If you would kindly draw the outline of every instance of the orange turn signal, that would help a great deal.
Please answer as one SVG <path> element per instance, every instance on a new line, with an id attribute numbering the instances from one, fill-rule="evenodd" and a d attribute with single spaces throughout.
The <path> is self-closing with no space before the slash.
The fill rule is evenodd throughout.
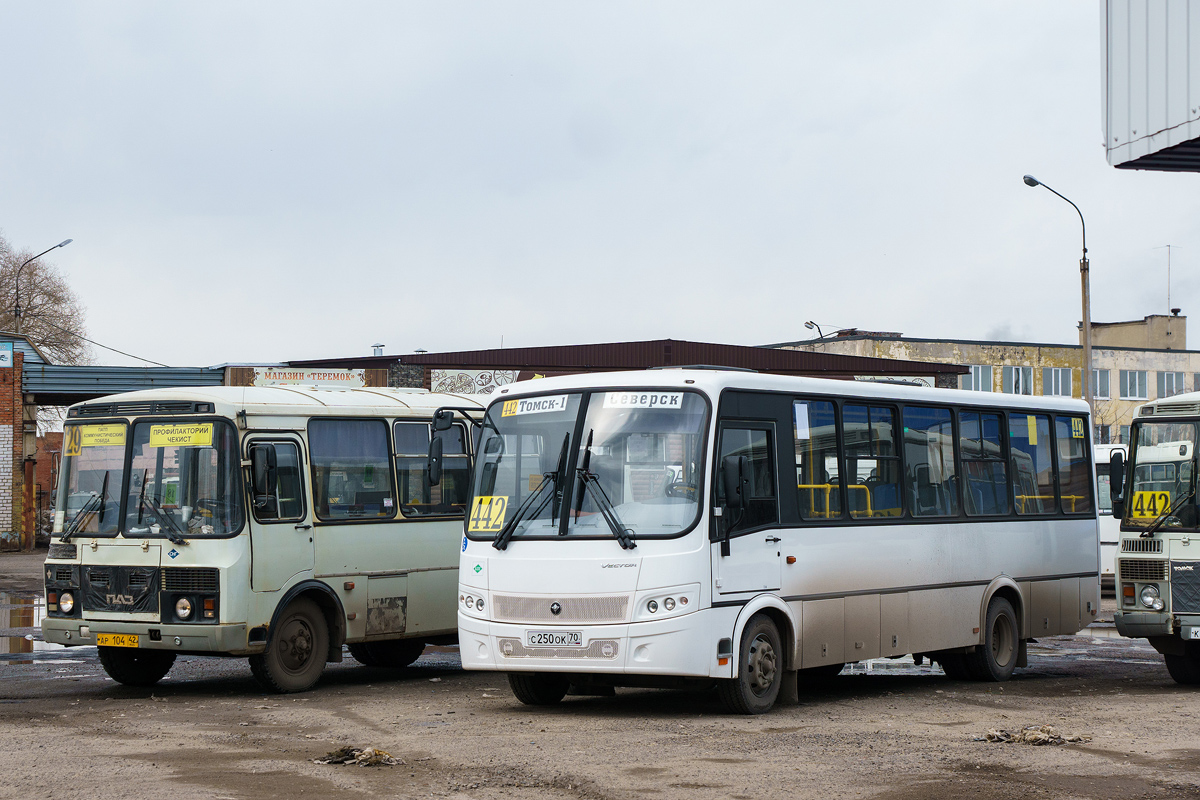
<path id="1" fill-rule="evenodd" d="M 728 665 L 729 661 L 729 657 L 718 657 L 718 665 L 723 666 Z"/>

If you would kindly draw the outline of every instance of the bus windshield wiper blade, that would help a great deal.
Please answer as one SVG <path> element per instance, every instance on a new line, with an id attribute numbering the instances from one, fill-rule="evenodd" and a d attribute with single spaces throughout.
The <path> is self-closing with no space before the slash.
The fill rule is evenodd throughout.
<path id="1" fill-rule="evenodd" d="M 182 531 L 166 511 L 152 497 L 144 494 L 139 499 L 139 514 L 142 504 L 149 506 L 161 522 L 167 539 L 173 543 L 181 545 L 189 543 L 182 535 Z"/>
<path id="2" fill-rule="evenodd" d="M 636 548 L 633 531 L 624 525 L 620 519 L 613 504 L 601 486 L 597 476 L 581 467 L 577 471 L 579 478 L 585 489 L 591 496 L 614 535 L 623 549 L 632 549 Z"/>
<path id="3" fill-rule="evenodd" d="M 60 541 L 65 543 L 87 523 L 95 514 L 97 505 L 104 495 L 94 493 L 80 509 L 65 530 L 60 536 Z"/>
<path id="4" fill-rule="evenodd" d="M 547 486 L 554 484 L 554 473 L 544 473 L 542 480 L 535 489 L 526 498 L 497 535 L 492 544 L 495 549 L 502 551 L 506 549 L 514 534 L 518 525 L 527 518 L 536 517 L 554 497 L 554 492 L 547 494 L 532 512 L 534 501 L 541 497 Z"/>
<path id="5" fill-rule="evenodd" d="M 1140 533 L 1140 538 L 1146 538 L 1151 536 L 1187 501 L 1194 496 L 1195 490 L 1193 489 L 1183 495 L 1156 519 L 1151 524 L 1148 528 Z"/>

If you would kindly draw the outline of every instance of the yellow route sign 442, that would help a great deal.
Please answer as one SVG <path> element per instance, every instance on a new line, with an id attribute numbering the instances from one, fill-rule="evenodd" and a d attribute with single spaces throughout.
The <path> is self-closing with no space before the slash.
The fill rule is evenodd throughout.
<path id="1" fill-rule="evenodd" d="M 1170 507 L 1171 501 L 1171 496 L 1169 492 L 1161 491 L 1138 491 L 1133 494 L 1130 506 L 1130 517 L 1139 518 L 1155 518 L 1167 511 Z"/>
<path id="2" fill-rule="evenodd" d="M 502 530 L 506 515 L 508 496 L 476 496 L 473 501 L 471 510 L 468 520 L 468 531 L 497 533 Z"/>

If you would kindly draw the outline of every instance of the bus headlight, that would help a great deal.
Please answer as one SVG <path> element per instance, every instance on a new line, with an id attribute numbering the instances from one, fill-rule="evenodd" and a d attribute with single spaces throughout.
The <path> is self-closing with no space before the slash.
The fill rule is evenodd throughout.
<path id="1" fill-rule="evenodd" d="M 58 603 L 59 611 L 64 614 L 71 614 L 74 607 L 74 600 L 72 592 L 64 592 L 59 596 Z"/>
<path id="2" fill-rule="evenodd" d="M 1150 584 L 1145 586 L 1141 589 L 1140 596 L 1140 601 L 1144 607 L 1152 609 L 1161 609 L 1163 605 L 1157 585 Z"/>
<path id="3" fill-rule="evenodd" d="M 176 601 L 175 608 L 176 616 L 181 620 L 186 620 L 190 618 L 192 614 L 192 603 L 188 598 L 184 597 Z"/>

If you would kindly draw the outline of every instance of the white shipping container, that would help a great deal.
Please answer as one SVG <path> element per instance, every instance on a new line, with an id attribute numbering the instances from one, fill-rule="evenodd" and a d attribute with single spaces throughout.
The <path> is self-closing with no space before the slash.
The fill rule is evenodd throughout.
<path id="1" fill-rule="evenodd" d="M 1200 171 L 1200 0 L 1101 0 L 1101 55 L 1103 78 L 1102 117 L 1108 163 L 1117 168 L 1174 171 Z"/>

